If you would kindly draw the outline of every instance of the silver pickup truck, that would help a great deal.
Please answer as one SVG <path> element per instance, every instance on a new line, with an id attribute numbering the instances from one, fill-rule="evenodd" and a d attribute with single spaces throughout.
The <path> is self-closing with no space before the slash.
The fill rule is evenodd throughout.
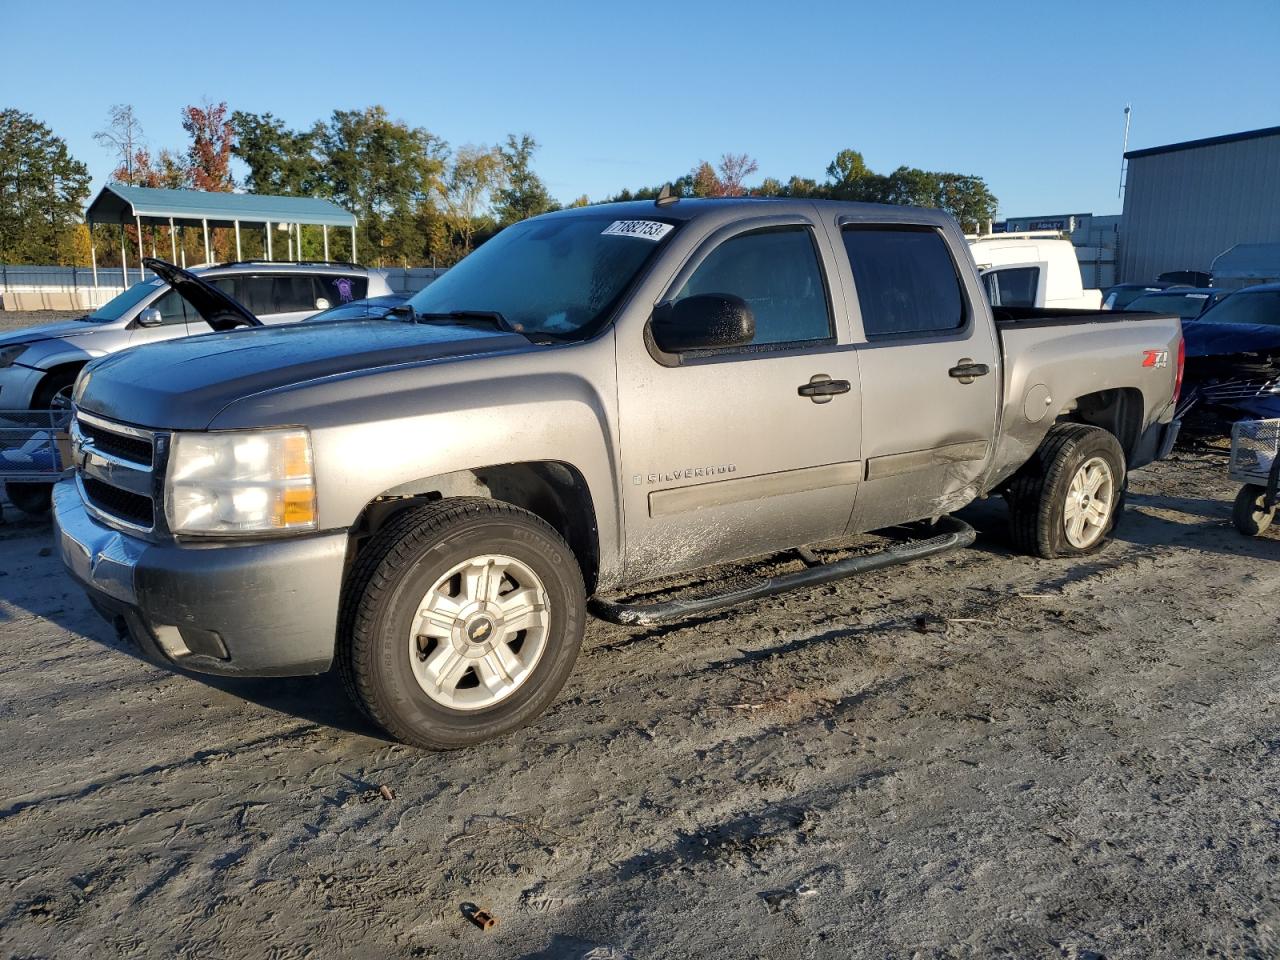
<path id="1" fill-rule="evenodd" d="M 1106 541 L 1121 509 L 1127 471 L 1160 457 L 1173 443 L 1181 353 L 1179 320 L 1146 314 L 990 309 L 959 227 L 937 211 L 836 202 L 661 199 L 556 212 L 509 227 L 384 320 L 239 330 L 144 347 L 91 363 L 74 386 L 76 476 L 55 488 L 55 518 L 61 557 L 100 611 L 154 658 L 202 673 L 263 676 L 317 673 L 337 664 L 358 704 L 394 737 L 430 748 L 463 748 L 522 725 L 548 707 L 573 668 L 589 611 L 623 623 L 658 622 L 966 544 L 973 530 L 948 515 L 989 492 L 1009 500 L 1013 542 L 1042 557 L 1091 553 Z M 730 584 L 695 597 L 635 598 L 653 577 L 793 549 L 813 565 L 782 578 Z M 808 544 L 912 523 L 920 539 L 826 564 Z M 209 300 L 196 278 L 174 284 Z"/>

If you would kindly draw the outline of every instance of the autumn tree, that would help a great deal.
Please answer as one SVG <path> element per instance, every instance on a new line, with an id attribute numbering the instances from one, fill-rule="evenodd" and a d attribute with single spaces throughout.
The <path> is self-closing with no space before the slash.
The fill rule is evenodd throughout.
<path id="1" fill-rule="evenodd" d="M 724 153 L 717 167 L 718 191 L 715 196 L 743 196 L 747 191 L 745 180 L 759 169 L 756 160 L 745 153 L 739 154 Z"/>
<path id="2" fill-rule="evenodd" d="M 80 224 L 82 210 L 89 193 L 90 178 L 85 164 L 72 158 L 63 139 L 54 135 L 51 129 L 31 115 L 11 108 L 0 110 L 0 263 L 50 263 L 65 259 L 69 248 L 74 249 L 75 238 L 69 238 Z"/>
<path id="3" fill-rule="evenodd" d="M 236 134 L 227 115 L 227 105 L 224 101 L 216 104 L 206 101 L 202 106 L 188 105 L 182 112 L 182 126 L 190 138 L 187 154 L 190 183 L 196 190 L 229 192 L 234 185 L 230 170 L 230 161 Z"/>

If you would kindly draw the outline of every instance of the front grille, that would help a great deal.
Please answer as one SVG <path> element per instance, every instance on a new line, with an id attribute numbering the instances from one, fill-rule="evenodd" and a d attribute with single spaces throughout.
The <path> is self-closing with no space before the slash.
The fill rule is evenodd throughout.
<path id="1" fill-rule="evenodd" d="M 81 419 L 78 424 L 81 434 L 97 449 L 103 453 L 148 467 L 153 465 L 153 443 L 149 440 L 107 430 Z"/>
<path id="2" fill-rule="evenodd" d="M 123 519 L 132 524 L 149 529 L 154 525 L 154 514 L 153 503 L 150 498 L 124 490 L 89 476 L 82 476 L 83 488 L 93 506 L 106 513 Z"/>
<path id="3" fill-rule="evenodd" d="M 87 506 L 104 521 L 137 530 L 151 531 L 156 523 L 155 433 L 112 421 L 78 410 L 71 428 L 72 446 L 77 472 Z"/>

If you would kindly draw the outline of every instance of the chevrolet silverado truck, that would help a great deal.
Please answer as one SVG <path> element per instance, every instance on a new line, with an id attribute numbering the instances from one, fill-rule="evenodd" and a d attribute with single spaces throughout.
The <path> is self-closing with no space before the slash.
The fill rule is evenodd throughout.
<path id="1" fill-rule="evenodd" d="M 431 749 L 463 748 L 527 723 L 550 704 L 571 672 L 590 612 L 624 624 L 660 622 L 964 545 L 974 531 L 950 515 L 978 497 L 1003 493 L 1011 509 L 1014 544 L 1042 557 L 1088 554 L 1104 545 L 1121 509 L 1127 471 L 1160 457 L 1172 444 L 1181 356 L 1178 318 L 1144 314 L 991 308 L 958 225 L 939 211 L 805 200 L 688 200 L 598 205 L 544 215 L 510 226 L 383 320 L 235 330 L 133 349 L 89 364 L 73 389 L 75 476 L 57 485 L 53 507 L 61 557 L 100 611 L 154 659 L 197 672 L 260 676 L 320 673 L 336 664 L 356 702 L 393 737 Z M 775 578 L 721 583 L 704 595 L 645 598 L 647 580 L 793 549 L 811 565 Z M 907 525 L 918 534 L 881 552 L 824 562 L 810 544 Z M 177 287 L 204 298 L 207 284 L 170 269 Z"/>

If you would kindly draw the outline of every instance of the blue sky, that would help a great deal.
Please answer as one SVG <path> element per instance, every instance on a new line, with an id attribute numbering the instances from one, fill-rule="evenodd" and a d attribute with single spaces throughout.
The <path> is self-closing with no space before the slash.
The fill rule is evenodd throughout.
<path id="1" fill-rule="evenodd" d="M 789 2 L 340 3 L 336 2 L 71 3 L 0 0 L 4 52 L 0 59 L 0 104 L 31 112 L 63 136 L 101 184 L 113 161 L 92 139 L 112 103 L 133 103 L 153 148 L 183 144 L 179 108 L 208 98 L 306 127 L 332 110 L 382 103 L 394 117 L 429 129 L 454 144 L 493 143 L 509 132 L 530 131 L 543 145 L 535 166 L 561 201 L 663 182 L 727 151 L 754 155 L 762 176 L 822 178 L 826 164 L 842 147 L 858 148 L 878 172 L 905 165 L 982 175 L 1000 199 L 1002 215 L 1116 211 L 1124 103 L 1133 103 L 1132 148 L 1280 124 L 1280 0 L 1055 2 Z"/>

